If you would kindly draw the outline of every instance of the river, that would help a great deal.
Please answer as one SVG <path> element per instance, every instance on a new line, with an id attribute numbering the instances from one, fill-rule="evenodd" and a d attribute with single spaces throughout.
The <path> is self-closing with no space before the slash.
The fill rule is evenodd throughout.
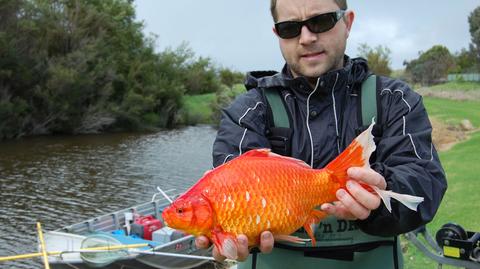
<path id="1" fill-rule="evenodd" d="M 93 217 L 150 200 L 157 186 L 168 189 L 184 190 L 198 180 L 206 170 L 210 169 L 212 161 L 211 150 L 216 130 L 208 126 L 197 126 L 145 134 L 131 133 L 72 136 L 54 136 L 30 138 L 0 143 L 0 256 L 37 252 L 36 222 L 40 220 L 45 230 L 52 230 Z M 31 259 L 0 264 L 0 268 L 42 268 L 41 261 Z"/>

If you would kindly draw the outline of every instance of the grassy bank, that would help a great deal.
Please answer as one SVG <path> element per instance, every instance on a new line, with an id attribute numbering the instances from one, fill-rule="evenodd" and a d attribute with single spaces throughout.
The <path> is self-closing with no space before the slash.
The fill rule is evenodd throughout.
<path id="1" fill-rule="evenodd" d="M 452 149 L 439 155 L 447 175 L 448 185 L 448 189 L 437 214 L 432 222 L 427 225 L 427 228 L 433 236 L 443 224 L 450 222 L 454 222 L 459 224 L 467 230 L 474 231 L 480 231 L 480 224 L 477 213 L 478 207 L 478 191 L 480 188 L 480 168 L 477 167 L 480 160 L 480 155 L 478 151 L 480 148 L 480 132 L 476 132 L 469 140 L 458 144 Z M 428 268 L 436 268 L 435 262 L 425 256 L 411 244 L 407 244 L 407 250 L 405 254 L 405 269 Z M 443 268 L 458 268 L 456 267 L 444 266 Z"/>
<path id="2" fill-rule="evenodd" d="M 219 93 L 212 93 L 197 95 L 185 95 L 183 98 L 183 106 L 180 115 L 181 123 L 186 125 L 205 124 L 217 124 L 219 120 L 219 108 L 228 106 L 234 98 L 245 91 L 245 88 L 243 84 L 236 84 L 231 87 L 224 87 Z"/>
<path id="3" fill-rule="evenodd" d="M 215 99 L 215 93 L 207 93 L 209 94 L 195 95 L 187 95 L 183 97 L 183 107 L 181 115 L 182 119 L 182 123 L 187 125 L 200 124 L 212 124 L 213 122 L 212 118 L 213 110 L 212 104 Z"/>
<path id="4" fill-rule="evenodd" d="M 480 223 L 476 214 L 478 199 L 478 191 L 480 188 L 480 169 L 477 164 L 480 163 L 480 132 L 471 133 L 469 139 L 458 144 L 448 151 L 440 153 L 440 157 L 447 176 L 448 184 L 448 189 L 437 214 L 432 222 L 427 225 L 427 228 L 433 236 L 443 224 L 450 222 L 454 222 L 459 224 L 467 230 L 474 231 L 480 231 Z M 480 127 L 480 101 L 476 100 L 461 101 L 448 99 L 439 98 L 425 97 L 424 102 L 430 117 L 432 116 L 450 125 L 458 125 L 461 120 L 466 119 L 470 120 L 476 128 Z M 425 256 L 411 244 L 406 244 L 405 263 L 405 269 L 424 268 L 436 268 L 436 264 L 430 259 Z M 450 83 L 451 86 L 468 88 L 467 91 L 480 91 L 480 84 Z M 437 85 L 436 90 L 441 89 L 445 91 L 452 90 L 446 85 Z M 445 266 L 442 268 L 456 268 L 458 267 Z"/>
<path id="5" fill-rule="evenodd" d="M 453 82 L 449 82 L 429 87 L 431 90 L 452 91 L 465 91 L 480 90 L 480 83 L 478 82 L 459 82 L 451 81 Z"/>
<path id="6" fill-rule="evenodd" d="M 470 120 L 475 127 L 480 127 L 480 101 L 456 101 L 448 99 L 438 98 L 424 98 L 424 103 L 428 112 L 429 116 L 433 116 L 445 122 L 446 123 L 455 125 L 459 124 L 461 120 L 466 119 Z"/>

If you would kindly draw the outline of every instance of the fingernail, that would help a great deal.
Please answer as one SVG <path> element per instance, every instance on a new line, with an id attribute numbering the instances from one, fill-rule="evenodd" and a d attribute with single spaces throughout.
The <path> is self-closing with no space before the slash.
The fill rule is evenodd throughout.
<path id="1" fill-rule="evenodd" d="M 262 239 L 265 240 L 270 240 L 271 238 L 271 234 L 270 233 L 266 233 L 262 235 Z"/>
<path id="2" fill-rule="evenodd" d="M 246 245 L 247 242 L 245 238 L 244 237 L 240 237 L 237 239 L 240 244 L 242 245 Z"/>
<path id="3" fill-rule="evenodd" d="M 354 181 L 350 180 L 348 181 L 347 181 L 346 185 L 348 189 L 350 189 L 356 186 L 356 183 Z"/>
<path id="4" fill-rule="evenodd" d="M 323 204 L 321 207 L 321 208 L 323 211 L 327 211 L 330 210 L 331 206 L 328 204 Z"/>
<path id="5" fill-rule="evenodd" d="M 354 167 L 352 169 L 351 167 L 348 171 L 349 176 L 354 177 L 356 177 L 358 174 L 358 169 Z"/>
<path id="6" fill-rule="evenodd" d="M 342 198 L 346 195 L 346 191 L 342 189 L 341 189 L 337 191 L 337 196 L 340 200 Z"/>

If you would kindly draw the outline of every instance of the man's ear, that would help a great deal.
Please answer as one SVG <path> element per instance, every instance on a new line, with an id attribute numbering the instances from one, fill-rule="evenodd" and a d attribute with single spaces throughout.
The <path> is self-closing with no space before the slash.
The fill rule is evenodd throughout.
<path id="1" fill-rule="evenodd" d="M 278 37 L 278 34 L 274 26 L 273 25 L 272 30 L 277 37 Z"/>
<path id="2" fill-rule="evenodd" d="M 344 16 L 344 19 L 347 29 L 346 37 L 348 38 L 350 30 L 351 30 L 355 16 L 354 12 L 352 11 L 347 11 Z"/>

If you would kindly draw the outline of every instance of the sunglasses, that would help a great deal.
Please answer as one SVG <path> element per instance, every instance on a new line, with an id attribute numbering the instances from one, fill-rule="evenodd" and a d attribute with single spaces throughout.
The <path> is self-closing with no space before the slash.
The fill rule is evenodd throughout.
<path id="1" fill-rule="evenodd" d="M 344 10 L 336 10 L 338 11 L 328 13 L 320 14 L 303 21 L 289 21 L 279 22 L 275 24 L 275 29 L 279 37 L 283 39 L 288 39 L 296 37 L 300 35 L 302 27 L 305 25 L 311 33 L 320 33 L 328 31 L 333 28 L 336 24 L 344 15 L 346 11 Z"/>

